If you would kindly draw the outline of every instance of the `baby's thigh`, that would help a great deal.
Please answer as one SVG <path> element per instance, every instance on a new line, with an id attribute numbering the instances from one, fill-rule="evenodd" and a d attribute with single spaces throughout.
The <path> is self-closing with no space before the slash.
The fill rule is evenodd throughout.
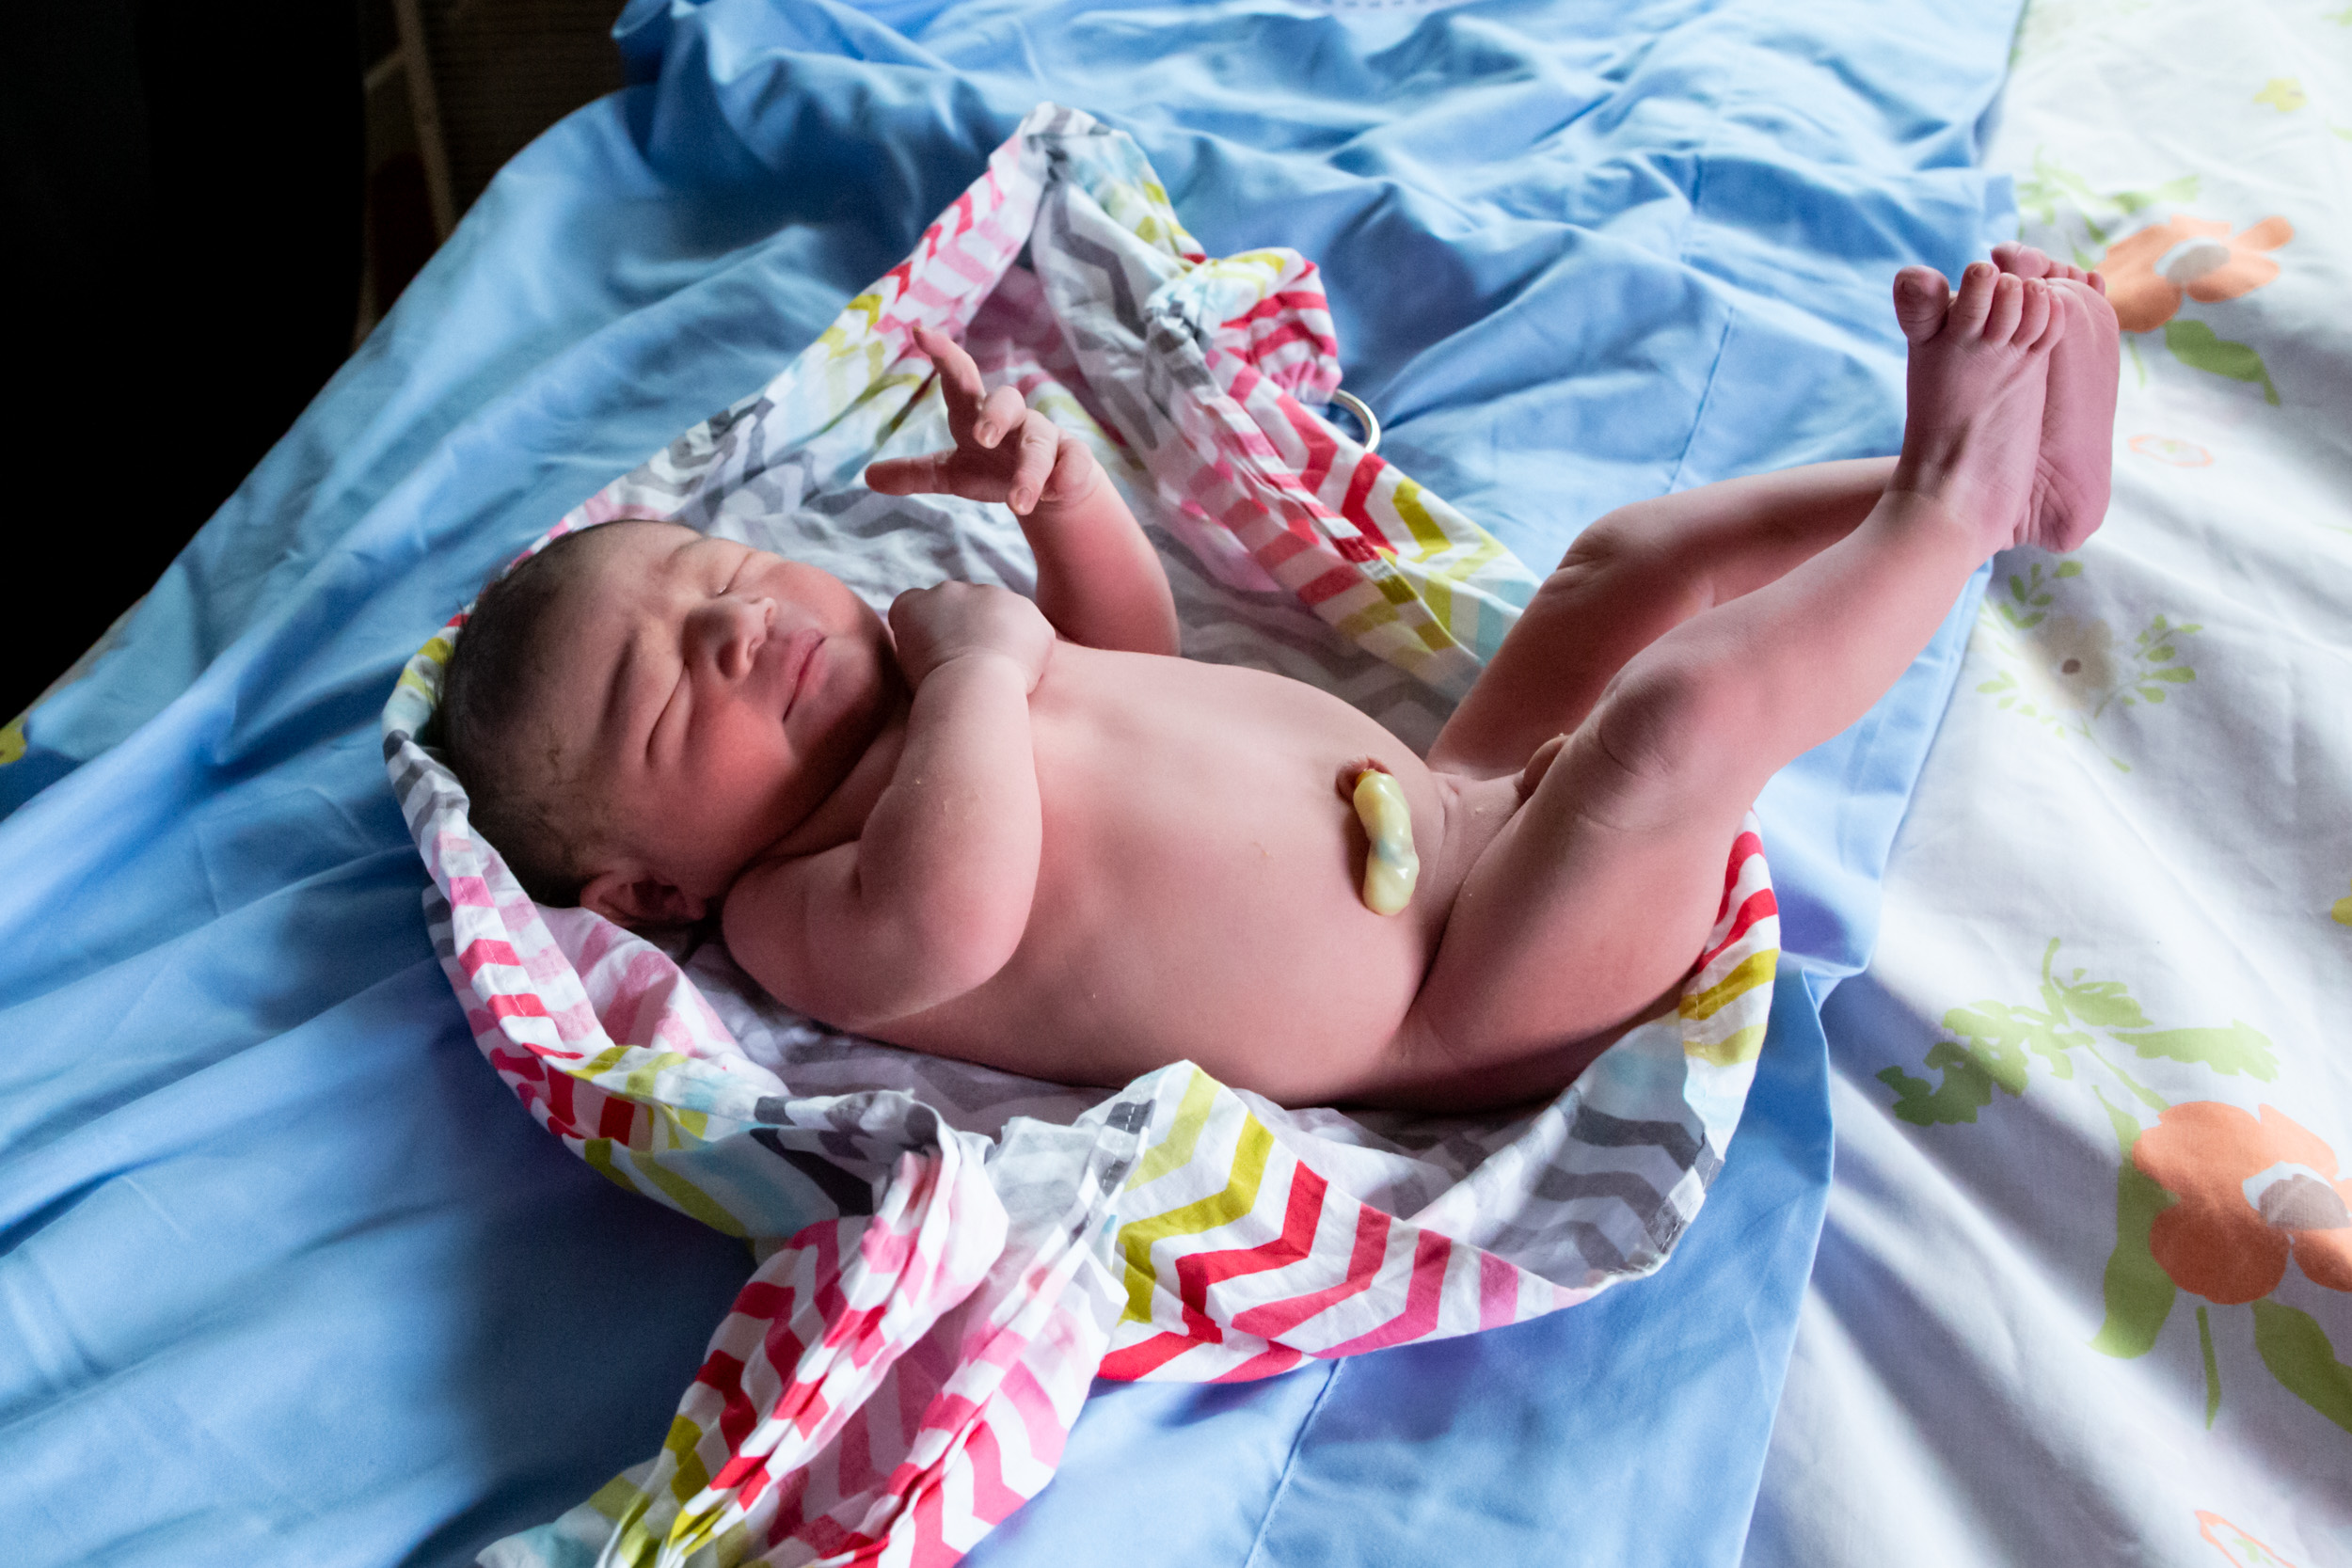
<path id="1" fill-rule="evenodd" d="M 1604 543 L 1584 553 L 1581 545 L 1543 583 L 1431 747 L 1430 767 L 1479 778 L 1516 772 L 1546 739 L 1576 731 L 1625 661 L 1697 609 L 1689 581 L 1662 558 Z"/>
<path id="2" fill-rule="evenodd" d="M 1454 895 L 1441 941 L 1393 1055 L 1389 1088 L 1396 1099 L 1436 1105 L 1502 1101 L 1558 1090 L 1629 1024 L 1665 1006 L 1699 954 L 1722 905 L 1726 867 L 1746 803 L 1693 800 L 1672 785 L 1626 775 L 1588 730 L 1570 739 L 1526 803 L 1482 847 Z"/>

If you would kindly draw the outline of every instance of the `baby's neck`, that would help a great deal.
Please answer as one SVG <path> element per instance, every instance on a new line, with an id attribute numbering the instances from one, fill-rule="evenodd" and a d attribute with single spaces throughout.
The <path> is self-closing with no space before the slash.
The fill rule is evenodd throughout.
<path id="1" fill-rule="evenodd" d="M 834 789 L 803 819 L 760 856 L 760 860 L 795 859 L 820 852 L 858 839 L 878 800 L 893 777 L 904 745 L 910 701 L 903 693 L 896 701 L 866 748 Z"/>

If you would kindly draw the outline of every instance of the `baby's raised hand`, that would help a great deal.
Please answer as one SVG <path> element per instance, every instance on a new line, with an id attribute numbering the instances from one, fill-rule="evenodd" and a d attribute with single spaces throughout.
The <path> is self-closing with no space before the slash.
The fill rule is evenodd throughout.
<path id="1" fill-rule="evenodd" d="M 980 652 L 1008 657 L 1024 672 L 1026 689 L 1033 691 L 1053 651 L 1055 632 L 1043 615 L 1030 599 L 997 586 L 950 581 L 900 594 L 892 605 L 888 618 L 902 673 L 911 688 L 919 688 L 926 676 L 957 657 Z"/>
<path id="2" fill-rule="evenodd" d="M 1007 385 L 986 393 L 976 363 L 960 345 L 937 331 L 914 327 L 915 344 L 936 366 L 955 445 L 953 450 L 873 463 L 864 476 L 868 488 L 888 495 L 946 494 L 1006 504 L 1024 516 L 1041 505 L 1055 509 L 1085 500 L 1103 481 L 1101 467 L 1083 443 L 1025 404 L 1018 389 Z"/>

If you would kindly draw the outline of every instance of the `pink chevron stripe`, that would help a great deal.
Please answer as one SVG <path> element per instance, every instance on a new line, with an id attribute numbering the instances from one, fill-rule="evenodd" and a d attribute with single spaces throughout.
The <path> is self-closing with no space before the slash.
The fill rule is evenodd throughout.
<path id="1" fill-rule="evenodd" d="M 1311 349 L 1326 352 L 1336 351 L 1336 342 L 1325 334 L 1314 332 L 1302 323 L 1291 322 L 1262 335 L 1253 336 L 1249 347 L 1263 369 L 1265 360 L 1275 351 L 1294 343 L 1304 342 Z"/>
<path id="2" fill-rule="evenodd" d="M 1438 1324 L 1444 1277 L 1453 1249 L 1452 1241 L 1438 1232 L 1423 1229 L 1418 1233 L 1412 1271 L 1405 1308 L 1388 1323 L 1344 1342 L 1315 1353 L 1321 1358 L 1334 1358 L 1389 1347 L 1422 1338 Z"/>
<path id="3" fill-rule="evenodd" d="M 1366 1204 L 1359 1209 L 1358 1226 L 1345 1277 L 1338 1283 L 1316 1291 L 1250 1308 L 1233 1316 L 1232 1328 L 1271 1341 L 1324 1310 L 1369 1289 L 1386 1255 L 1391 1222 L 1388 1214 Z"/>
<path id="4" fill-rule="evenodd" d="M 1026 1501 L 1027 1497 L 1004 1481 L 1002 1453 L 995 1432 L 984 1422 L 974 1425 L 961 1447 L 971 1469 L 971 1513 L 988 1524 L 1000 1523 Z"/>
<path id="5" fill-rule="evenodd" d="M 1316 271 L 1312 263 L 1309 263 L 1293 286 L 1270 293 L 1242 311 L 1220 324 L 1220 329 L 1240 330 L 1254 323 L 1281 316 L 1290 311 L 1327 311 L 1327 297 L 1320 288 L 1304 286 Z"/>
<path id="6" fill-rule="evenodd" d="M 1024 1361 L 1016 1361 L 1007 1371 L 998 1390 L 1017 1413 L 1023 1424 L 1031 1454 L 1047 1466 L 1057 1465 L 1068 1439 L 1068 1431 L 1050 1397 Z"/>
<path id="7" fill-rule="evenodd" d="M 1482 1251 L 1477 1254 L 1480 1288 L 1480 1330 L 1484 1330 L 1511 1323 L 1517 1320 L 1519 1291 L 1519 1272 L 1516 1266 L 1491 1253 Z"/>
<path id="8" fill-rule="evenodd" d="M 450 880 L 447 895 L 453 906 L 490 909 L 496 907 L 485 879 L 477 876 L 453 876 Z"/>

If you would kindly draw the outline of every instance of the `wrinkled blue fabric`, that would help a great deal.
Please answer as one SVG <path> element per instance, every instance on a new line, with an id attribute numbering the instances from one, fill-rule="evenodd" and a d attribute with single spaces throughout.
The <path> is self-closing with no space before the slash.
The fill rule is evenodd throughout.
<path id="1" fill-rule="evenodd" d="M 1037 100 L 1080 105 L 1135 135 L 1210 253 L 1289 244 L 1324 263 L 1350 387 L 1388 423 L 1387 452 L 1541 567 L 1610 506 L 1749 470 L 1894 450 L 1902 353 L 1886 301 L 1892 271 L 1915 259 L 1954 272 L 2004 227 L 2007 189 L 1973 169 L 1977 123 L 1997 91 L 2015 7 L 1942 8 L 1918 0 L 1659 0 L 1373 8 L 1244 0 L 1191 5 L 637 3 L 617 25 L 632 86 L 566 119 L 510 165 L 370 340 L 151 591 L 118 648 L 30 717 L 27 755 L 0 773 L 0 1537 L 22 1564 L 446 1563 L 564 1510 L 652 1449 L 748 1261 L 739 1246 L 605 1184 L 538 1131 L 480 1062 L 423 937 L 420 866 L 382 780 L 374 719 L 405 657 L 497 567 L 559 515 L 684 428 L 769 379 L 914 237 Z M 1792 959 L 1749 1115 L 1703 1218 L 1660 1276 L 1551 1319 L 1454 1343 L 1394 1350 L 1242 1388 L 1106 1387 L 1087 1406 L 1060 1479 L 975 1554 L 978 1562 L 1729 1561 L 1739 1554 L 1829 1173 L 1820 996 L 1867 956 L 1883 857 L 1955 671 L 1968 605 L 1866 722 L 1782 774 L 1761 804 Z"/>

